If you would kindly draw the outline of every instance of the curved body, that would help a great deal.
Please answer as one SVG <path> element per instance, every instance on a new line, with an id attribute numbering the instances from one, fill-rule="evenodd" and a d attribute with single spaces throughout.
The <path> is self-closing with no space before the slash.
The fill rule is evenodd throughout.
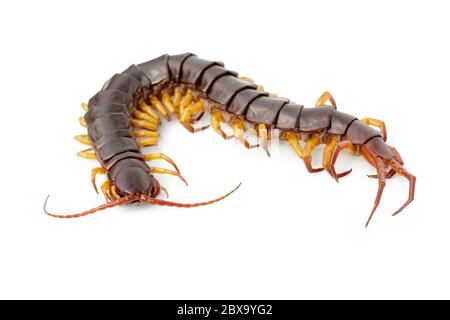
<path id="1" fill-rule="evenodd" d="M 156 143 L 158 126 L 160 121 L 157 111 L 168 120 L 171 115 L 178 117 L 181 123 L 192 132 L 199 131 L 194 126 L 196 119 L 192 116 L 211 113 L 211 126 L 225 138 L 229 138 L 220 127 L 223 122 L 232 126 L 234 137 L 242 141 L 247 148 L 257 147 L 249 144 L 243 134 L 249 130 L 254 132 L 262 139 L 261 143 L 268 153 L 268 141 L 271 137 L 271 130 L 279 130 L 281 139 L 289 141 L 297 155 L 304 160 L 308 171 L 315 172 L 325 169 L 336 180 L 350 172 L 336 174 L 334 164 L 340 151 L 345 149 L 355 154 L 362 154 L 377 170 L 380 188 L 371 214 L 377 207 L 384 185 L 384 180 L 397 172 L 410 180 L 410 197 L 401 210 L 413 199 L 415 178 L 402 167 L 403 163 L 397 151 L 385 143 L 386 136 L 384 123 L 374 119 L 359 119 L 354 116 L 338 111 L 331 95 L 327 91 L 319 100 L 316 107 L 308 108 L 267 92 L 247 78 L 239 78 L 237 73 L 226 69 L 221 62 L 204 60 L 191 53 L 177 55 L 163 55 L 147 62 L 131 66 L 107 81 L 100 91 L 90 99 L 85 117 L 88 131 L 88 140 L 110 183 L 116 189 L 112 192 L 118 198 L 134 194 L 158 195 L 160 187 L 147 163 L 148 157 L 142 154 L 142 148 Z M 320 143 L 326 143 L 322 168 L 311 168 L 311 151 Z M 382 132 L 371 127 L 381 123 Z M 306 141 L 303 148 L 298 144 L 300 140 Z M 325 105 L 326 101 L 331 101 L 331 105 Z M 391 169 L 386 175 L 386 169 Z"/>

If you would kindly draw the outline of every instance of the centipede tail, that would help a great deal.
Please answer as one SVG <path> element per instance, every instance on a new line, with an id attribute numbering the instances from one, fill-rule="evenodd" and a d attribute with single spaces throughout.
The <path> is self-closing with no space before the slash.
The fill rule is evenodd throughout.
<path id="1" fill-rule="evenodd" d="M 79 217 L 101 210 L 135 201 L 145 202 L 149 204 L 180 207 L 192 207 L 214 203 L 228 196 L 238 188 L 220 198 L 205 202 L 186 204 L 157 199 L 161 190 L 165 191 L 154 175 L 165 174 L 176 176 L 185 181 L 174 161 L 163 153 L 143 154 L 143 149 L 157 145 L 160 139 L 159 128 L 164 122 L 175 118 L 189 131 L 193 133 L 205 130 L 210 127 L 226 140 L 234 138 L 248 149 L 260 147 L 270 156 L 270 140 L 276 137 L 289 143 L 295 153 L 303 162 L 310 173 L 326 172 L 336 181 L 350 173 L 351 169 L 336 173 L 335 165 L 339 155 L 344 150 L 354 155 L 362 155 L 376 170 L 378 174 L 370 176 L 378 179 L 378 192 L 366 225 L 370 222 L 380 202 L 387 180 L 397 173 L 410 181 L 408 200 L 393 214 L 396 215 L 413 201 L 416 178 L 404 168 L 404 162 L 397 150 L 386 144 L 387 132 L 384 121 L 372 118 L 361 119 L 337 110 L 337 102 L 327 90 L 320 96 L 314 108 L 307 108 L 288 99 L 265 91 L 263 86 L 246 77 L 239 77 L 238 73 L 227 69 L 222 62 L 201 59 L 191 52 L 177 55 L 164 55 L 140 64 L 134 64 L 111 77 L 103 86 L 82 108 L 88 112 L 78 120 L 87 130 L 87 134 L 79 135 L 74 139 L 91 148 L 77 153 L 83 158 L 99 160 L 100 166 L 92 170 L 91 180 L 96 192 L 97 187 L 95 179 L 97 174 L 106 174 L 106 180 L 102 185 L 101 190 L 108 203 L 82 213 L 68 216 L 49 215 L 57 217 Z M 312 167 L 312 153 L 321 144 L 325 144 L 321 168 Z M 165 160 L 175 171 L 150 165 L 153 160 Z M 211 114 L 210 125 L 197 125 L 206 114 Z M 249 142 L 248 135 L 256 132 L 259 142 L 254 145 Z M 224 130 L 224 126 L 229 126 L 234 134 L 229 135 Z"/>

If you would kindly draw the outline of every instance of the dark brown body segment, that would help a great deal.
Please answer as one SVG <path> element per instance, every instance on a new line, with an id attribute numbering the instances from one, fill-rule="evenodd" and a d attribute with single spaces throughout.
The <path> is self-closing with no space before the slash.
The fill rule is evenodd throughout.
<path id="1" fill-rule="evenodd" d="M 225 75 L 215 80 L 208 92 L 208 98 L 222 105 L 227 106 L 235 94 L 244 89 L 256 89 L 256 85 L 241 80 L 231 75 Z"/>
<path id="2" fill-rule="evenodd" d="M 117 104 L 122 104 L 128 107 L 132 106 L 134 102 L 133 95 L 118 90 L 112 89 L 106 89 L 99 92 L 93 97 L 88 101 L 89 109 L 95 106 L 99 106 L 112 103 Z"/>
<path id="3" fill-rule="evenodd" d="M 330 127 L 327 132 L 331 134 L 342 135 L 346 133 L 347 129 L 351 123 L 357 119 L 355 116 L 349 115 L 336 110 L 334 110 L 332 116 L 331 123 Z"/>
<path id="4" fill-rule="evenodd" d="M 389 160 L 393 158 L 394 158 L 394 154 L 392 152 L 386 144 L 381 137 L 374 137 L 365 143 L 366 148 L 372 153 L 374 157 L 380 157 L 383 159 Z"/>
<path id="5" fill-rule="evenodd" d="M 213 66 L 207 68 L 203 73 L 200 81 L 198 85 L 198 88 L 205 93 L 207 93 L 210 89 L 213 83 L 219 78 L 225 75 L 228 75 L 237 76 L 237 73 L 233 71 L 228 70 L 223 67 L 217 65 L 213 65 Z"/>
<path id="6" fill-rule="evenodd" d="M 170 73 L 168 63 L 169 55 L 165 54 L 157 58 L 141 64 L 137 65 L 147 76 L 151 81 L 151 85 L 155 85 L 170 78 Z"/>
<path id="7" fill-rule="evenodd" d="M 330 125 L 333 109 L 330 107 L 325 106 L 318 108 L 319 107 L 313 108 L 304 108 L 301 113 L 298 124 L 298 130 L 301 132 L 310 132 L 324 130 L 328 129 Z"/>
<path id="8" fill-rule="evenodd" d="M 142 87 L 144 88 L 150 86 L 151 86 L 151 81 L 149 77 L 137 66 L 134 64 L 132 65 L 122 72 L 122 74 L 127 74 L 131 76 L 135 79 L 140 82 Z"/>
<path id="9" fill-rule="evenodd" d="M 255 90 L 253 89 L 245 89 L 238 92 L 233 98 L 229 104 L 227 111 L 233 114 L 240 115 L 244 115 L 248 107 L 251 102 L 259 97 L 266 96 L 270 93 Z"/>
<path id="10" fill-rule="evenodd" d="M 181 76 L 180 81 L 185 83 L 194 84 L 194 85 L 198 83 L 202 75 L 205 70 L 212 66 L 224 66 L 224 64 L 220 62 L 209 61 L 207 60 L 201 59 L 194 55 L 187 58 L 182 65 L 181 70 Z"/>
<path id="11" fill-rule="evenodd" d="M 172 55 L 170 56 L 168 60 L 168 64 L 170 72 L 171 80 L 177 81 L 178 82 L 181 76 L 181 67 L 185 60 L 191 56 L 195 55 L 191 53 L 184 53 L 186 54 Z"/>
<path id="12" fill-rule="evenodd" d="M 380 132 L 370 127 L 365 125 L 358 120 L 354 120 L 348 128 L 346 133 L 346 137 L 354 144 L 359 145 L 366 143 L 369 139 L 376 137 L 381 137 L 381 136 Z"/>
<path id="13" fill-rule="evenodd" d="M 279 113 L 276 125 L 277 128 L 281 130 L 297 130 L 298 126 L 298 120 L 300 116 L 301 112 L 304 107 L 302 105 L 298 105 L 293 103 L 286 103 L 282 108 Z"/>
<path id="14" fill-rule="evenodd" d="M 133 95 L 141 91 L 142 87 L 141 82 L 136 79 L 131 75 L 124 73 L 114 75 L 111 79 L 106 82 L 102 89 L 103 90 L 108 89 L 112 89 L 127 93 Z"/>
<path id="15" fill-rule="evenodd" d="M 276 120 L 279 112 L 283 106 L 289 102 L 289 99 L 284 98 L 266 97 L 263 96 L 253 100 L 248 107 L 245 117 L 247 121 L 254 123 L 262 123 L 272 125 L 276 124 Z"/>

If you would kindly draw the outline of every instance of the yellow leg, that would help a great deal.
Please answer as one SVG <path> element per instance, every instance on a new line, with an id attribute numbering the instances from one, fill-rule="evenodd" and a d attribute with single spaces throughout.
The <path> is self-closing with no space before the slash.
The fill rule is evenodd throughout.
<path id="1" fill-rule="evenodd" d="M 155 131 L 158 129 L 158 125 L 156 125 L 153 123 L 143 120 L 133 119 L 132 117 L 131 121 L 131 125 L 134 127 L 141 128 L 153 131 Z"/>
<path id="2" fill-rule="evenodd" d="M 261 140 L 261 143 L 262 147 L 269 157 L 270 157 L 270 154 L 268 148 L 268 130 L 266 125 L 264 124 L 258 124 L 258 128 L 257 126 L 258 131 L 258 135 Z"/>
<path id="3" fill-rule="evenodd" d="M 387 132 L 385 122 L 383 121 L 371 118 L 366 118 L 359 120 L 366 125 L 369 125 L 374 126 L 380 129 L 381 133 L 382 133 L 383 139 L 385 142 L 387 139 Z"/>
<path id="4" fill-rule="evenodd" d="M 82 106 L 83 110 L 88 111 L 88 104 L 86 103 L 81 103 L 81 108 Z"/>
<path id="5" fill-rule="evenodd" d="M 181 123 L 186 129 L 192 133 L 194 133 L 205 130 L 205 129 L 209 128 L 209 125 L 206 125 L 201 127 L 195 128 L 194 127 L 190 122 L 181 122 Z"/>
<path id="6" fill-rule="evenodd" d="M 159 134 L 158 133 L 154 131 L 144 130 L 133 130 L 133 133 L 134 137 L 138 138 L 139 137 L 147 137 L 158 138 L 159 136 Z"/>
<path id="7" fill-rule="evenodd" d="M 337 143 L 333 149 L 331 159 L 331 163 L 329 164 L 332 177 L 338 182 L 338 179 L 348 174 L 352 171 L 351 169 L 345 172 L 338 174 L 336 174 L 334 166 L 339 155 L 342 150 L 346 150 L 350 153 L 352 154 L 356 154 L 357 152 L 357 148 L 353 145 L 351 141 L 347 140 L 345 140 Z"/>
<path id="8" fill-rule="evenodd" d="M 159 122 L 160 119 L 158 114 L 143 100 L 141 100 L 138 106 L 141 111 L 145 112 L 151 116 Z"/>
<path id="9" fill-rule="evenodd" d="M 151 116 L 147 113 L 142 111 L 136 110 L 132 113 L 133 118 L 139 120 L 143 120 L 152 123 L 157 126 L 158 126 L 159 122 L 160 121 L 156 119 Z"/>
<path id="10" fill-rule="evenodd" d="M 147 137 L 149 138 L 145 138 L 137 140 L 137 142 L 138 146 L 142 148 L 144 147 L 156 145 L 158 142 L 158 138 L 152 137 Z"/>
<path id="11" fill-rule="evenodd" d="M 122 197 L 118 194 L 117 189 L 115 185 L 112 185 L 110 188 L 110 193 L 115 200 L 116 198 L 116 200 L 121 198 Z"/>
<path id="12" fill-rule="evenodd" d="M 233 133 L 236 138 L 237 139 L 242 142 L 247 149 L 250 149 L 255 148 L 260 146 L 258 144 L 254 145 L 252 145 L 245 139 L 244 134 L 245 130 L 245 126 L 242 120 L 238 119 L 235 119 L 232 125 Z"/>
<path id="13" fill-rule="evenodd" d="M 260 91 L 264 91 L 264 86 L 262 85 L 257 85 L 257 90 Z"/>
<path id="14" fill-rule="evenodd" d="M 190 90 L 185 94 L 187 95 L 183 96 L 180 102 L 179 107 L 179 113 L 180 115 L 183 114 L 184 109 L 188 107 L 191 103 L 193 99 L 193 96 L 191 91 Z"/>
<path id="15" fill-rule="evenodd" d="M 325 169 L 330 175 L 333 178 L 338 182 L 338 179 L 349 174 L 352 170 L 352 169 L 346 171 L 338 174 L 336 173 L 334 165 L 332 162 L 332 159 L 333 153 L 336 147 L 340 142 L 340 138 L 336 136 L 332 136 L 330 140 L 326 145 L 324 151 L 322 164 Z"/>
<path id="16" fill-rule="evenodd" d="M 173 97 L 173 102 L 175 109 L 175 113 L 179 112 L 179 108 L 181 104 L 181 102 L 183 98 L 183 96 L 180 88 L 176 87 L 175 90 Z"/>
<path id="17" fill-rule="evenodd" d="M 87 124 L 85 118 L 82 116 L 79 117 L 79 122 L 81 126 L 87 128 Z"/>
<path id="18" fill-rule="evenodd" d="M 97 174 L 105 174 L 106 172 L 105 168 L 101 167 L 95 167 L 97 168 L 93 168 L 91 174 L 91 181 L 95 191 L 98 195 L 98 190 L 96 184 L 96 178 Z"/>
<path id="19" fill-rule="evenodd" d="M 93 149 L 91 148 L 84 150 L 77 153 L 78 156 L 83 158 L 95 160 L 97 159 L 96 156 L 97 155 L 93 152 L 88 152 Z"/>
<path id="20" fill-rule="evenodd" d="M 86 135 L 78 135 L 74 137 L 75 139 L 76 140 L 83 144 L 87 145 L 91 145 L 91 143 L 89 137 Z"/>
<path id="21" fill-rule="evenodd" d="M 214 130 L 218 133 L 226 140 L 233 138 L 235 136 L 230 135 L 230 136 L 225 133 L 222 129 L 221 127 L 221 123 L 223 120 L 223 115 L 219 110 L 215 110 L 212 112 L 211 121 L 211 125 Z"/>
<path id="22" fill-rule="evenodd" d="M 329 100 L 336 111 L 337 109 L 336 103 L 332 95 L 327 91 L 325 91 L 319 98 L 316 103 L 316 107 L 321 107 L 325 105 Z"/>
<path id="23" fill-rule="evenodd" d="M 110 193 L 110 184 L 109 180 L 106 180 L 101 186 L 101 190 L 107 202 L 108 202 L 112 201 Z"/>
<path id="24" fill-rule="evenodd" d="M 152 167 L 150 170 L 151 173 L 162 174 L 167 174 L 171 175 L 176 176 L 182 180 L 186 185 L 188 185 L 187 181 L 184 178 L 179 172 L 173 171 L 167 169 L 155 167 Z"/>
<path id="25" fill-rule="evenodd" d="M 171 99 L 171 98 L 170 94 L 166 91 L 164 91 L 162 95 L 162 103 L 167 110 L 169 110 L 169 112 L 174 113 L 175 111 L 175 107 Z"/>
<path id="26" fill-rule="evenodd" d="M 205 111 L 204 110 L 204 105 L 203 101 L 200 100 L 184 109 L 180 116 L 180 121 L 183 122 L 189 122 L 191 118 L 192 114 L 193 114 Z"/>
<path id="27" fill-rule="evenodd" d="M 207 129 L 210 125 L 206 125 L 198 128 L 194 128 L 190 121 L 191 119 L 191 115 L 194 113 L 203 112 L 203 109 L 204 105 L 203 101 L 197 101 L 196 103 L 192 103 L 191 105 L 184 107 L 184 103 L 182 101 L 180 108 L 180 121 L 182 125 L 192 133 L 198 132 Z M 190 99 L 186 99 L 185 101 L 192 100 Z"/>
<path id="28" fill-rule="evenodd" d="M 332 155 L 334 149 L 336 145 L 340 140 L 338 137 L 334 136 L 332 136 L 330 140 L 326 145 L 324 150 L 322 164 L 324 168 L 325 168 L 331 163 Z"/>
<path id="29" fill-rule="evenodd" d="M 244 81 L 251 83 L 254 83 L 254 80 L 252 78 L 244 76 L 242 76 L 238 78 L 241 80 Z"/>
<path id="30" fill-rule="evenodd" d="M 171 164 L 178 173 L 180 173 L 180 172 L 177 166 L 173 160 L 164 154 L 162 153 L 153 153 L 155 154 L 150 154 L 144 155 L 144 159 L 145 161 L 164 160 Z"/>
<path id="31" fill-rule="evenodd" d="M 150 99 L 151 105 L 161 113 L 165 118 L 165 119 L 169 121 L 170 119 L 170 117 L 167 111 L 160 100 L 155 96 L 151 96 Z"/>
<path id="32" fill-rule="evenodd" d="M 269 93 L 269 97 L 277 97 L 279 96 L 275 93 Z"/>
<path id="33" fill-rule="evenodd" d="M 288 132 L 287 137 L 288 141 L 294 150 L 297 155 L 303 160 L 308 171 L 308 172 L 312 173 L 319 172 L 323 170 L 323 168 L 312 168 L 311 160 L 311 156 L 314 149 L 316 147 L 321 143 L 320 135 L 313 134 L 306 142 L 303 148 L 300 145 L 296 134 L 292 132 Z"/>

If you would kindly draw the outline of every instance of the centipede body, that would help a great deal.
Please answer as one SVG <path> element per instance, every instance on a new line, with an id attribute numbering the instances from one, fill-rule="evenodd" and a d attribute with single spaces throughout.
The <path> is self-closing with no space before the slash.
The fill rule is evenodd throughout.
<path id="1" fill-rule="evenodd" d="M 104 172 L 108 179 L 101 188 L 107 200 L 120 204 L 136 201 L 143 201 L 155 204 L 166 205 L 163 200 L 155 199 L 162 190 L 154 174 L 170 174 L 181 177 L 178 168 L 170 158 L 162 154 L 143 155 L 141 148 L 157 144 L 159 135 L 157 131 L 163 117 L 168 120 L 175 116 L 190 132 L 202 131 L 207 127 L 195 127 L 196 122 L 206 114 L 210 114 L 212 128 L 224 138 L 230 138 L 221 127 L 225 123 L 232 127 L 233 136 L 249 149 L 260 146 L 250 144 L 244 134 L 251 129 L 257 134 L 265 151 L 269 154 L 268 141 L 272 138 L 271 131 L 275 129 L 280 132 L 279 139 L 288 141 L 296 153 L 304 162 L 309 172 L 327 171 L 336 181 L 350 172 L 337 173 L 334 166 L 340 151 L 345 150 L 357 155 L 363 155 L 377 170 L 379 185 L 378 193 L 368 222 L 378 206 L 386 180 L 397 173 L 410 181 L 410 190 L 408 200 L 396 213 L 400 211 L 413 200 L 416 178 L 403 167 L 403 161 L 396 149 L 386 144 L 386 129 L 383 121 L 369 118 L 360 119 L 337 110 L 335 100 L 327 91 L 320 97 L 315 107 L 309 108 L 265 91 L 262 86 L 257 85 L 247 78 L 239 78 L 237 72 L 226 69 L 223 62 L 204 60 L 191 53 L 176 55 L 163 55 L 147 62 L 131 66 L 110 78 L 99 91 L 88 101 L 86 114 L 83 119 L 87 127 L 87 136 L 78 136 L 78 140 L 91 146 L 93 152 L 85 152 L 78 154 L 84 157 L 97 159 L 102 166 L 93 170 L 92 179 L 95 188 L 95 175 Z M 313 168 L 311 162 L 312 151 L 320 144 L 326 144 L 321 168 Z M 147 161 L 164 159 L 174 166 L 175 171 L 148 166 Z M 298 143 L 304 141 L 303 147 Z"/>

